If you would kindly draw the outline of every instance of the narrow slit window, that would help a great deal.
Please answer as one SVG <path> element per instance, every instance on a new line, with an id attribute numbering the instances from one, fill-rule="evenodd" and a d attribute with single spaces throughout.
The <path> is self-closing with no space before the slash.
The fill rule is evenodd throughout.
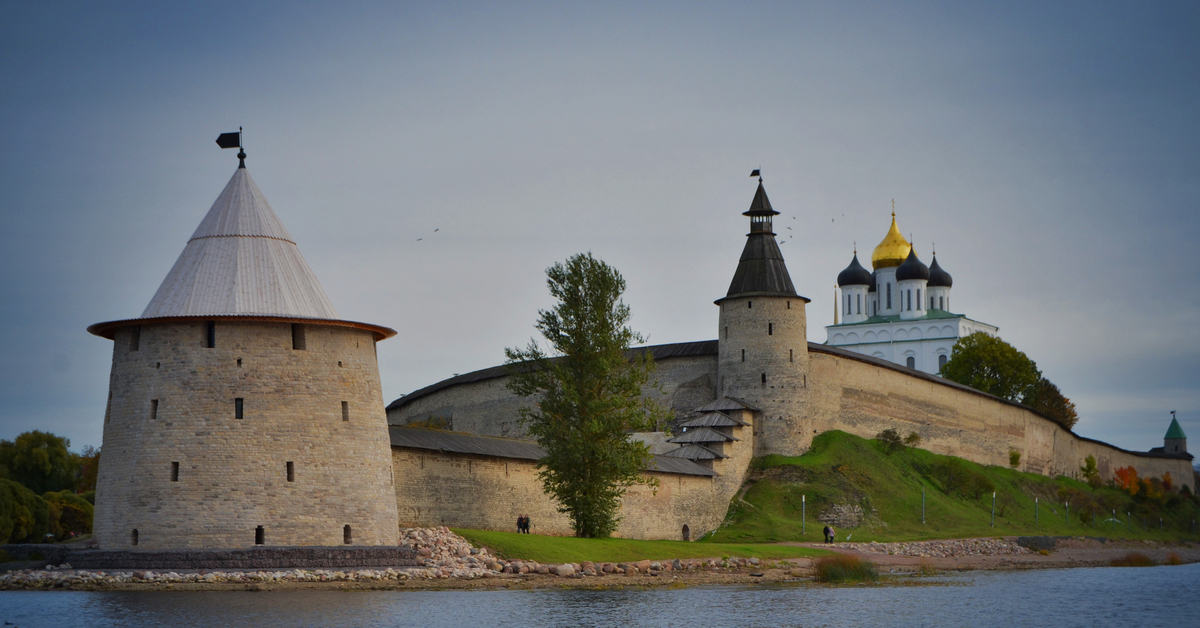
<path id="1" fill-rule="evenodd" d="M 786 301 L 786 309 L 789 309 L 790 311 L 790 300 L 788 301 Z"/>
<path id="2" fill-rule="evenodd" d="M 348 401 L 341 401 L 341 412 L 343 422 L 348 422 L 350 420 L 349 407 Z"/>
<path id="3" fill-rule="evenodd" d="M 264 526 L 260 525 L 255 528 L 255 545 L 263 545 L 265 542 L 265 531 Z"/>
<path id="4" fill-rule="evenodd" d="M 886 286 L 886 309 L 892 309 L 892 292 L 891 285 L 889 282 Z"/>
<path id="5" fill-rule="evenodd" d="M 773 335 L 773 323 L 768 323 L 768 335 Z"/>
<path id="6" fill-rule="evenodd" d="M 725 326 L 724 329 L 724 338 L 727 339 L 728 339 L 728 326 Z"/>
<path id="7" fill-rule="evenodd" d="M 241 368 L 243 364 L 243 360 L 242 358 L 238 358 L 236 362 L 237 366 L 237 367 Z"/>
<path id="8" fill-rule="evenodd" d="M 766 375 L 767 374 L 763 373 L 761 375 L 761 382 L 764 384 L 766 384 Z"/>
<path id="9" fill-rule="evenodd" d="M 305 326 L 301 324 L 294 323 L 291 325 L 292 337 L 292 346 L 293 350 L 306 350 Z"/>
<path id="10" fill-rule="evenodd" d="M 752 309 L 752 301 L 749 301 L 748 299 L 748 309 Z"/>
<path id="11" fill-rule="evenodd" d="M 288 482 L 295 482 L 295 466 L 293 461 L 287 461 L 286 464 L 286 477 Z"/>
<path id="12" fill-rule="evenodd" d="M 790 349 L 789 350 L 789 362 L 794 362 L 794 358 L 793 353 L 794 350 Z"/>
<path id="13" fill-rule="evenodd" d="M 235 398 L 235 419 L 240 420 L 244 418 L 244 398 Z"/>
<path id="14" fill-rule="evenodd" d="M 348 545 L 352 543 L 352 529 L 350 525 L 345 525 L 343 528 L 343 543 Z"/>
<path id="15" fill-rule="evenodd" d="M 140 345 L 140 339 L 141 325 L 134 325 L 131 330 L 129 350 L 132 351 L 139 351 Z"/>
<path id="16" fill-rule="evenodd" d="M 179 482 L 179 462 L 172 461 L 171 464 L 171 482 Z"/>
<path id="17" fill-rule="evenodd" d="M 857 295 L 856 296 L 856 311 L 857 315 L 862 313 L 861 303 L 862 297 L 861 299 L 861 294 Z"/>
<path id="18" fill-rule="evenodd" d="M 939 309 L 941 309 L 945 310 L 944 303 L 944 297 L 939 297 Z"/>
<path id="19" fill-rule="evenodd" d="M 139 534 L 137 529 L 132 529 L 130 539 L 132 546 L 138 546 Z"/>
<path id="20" fill-rule="evenodd" d="M 210 348 L 215 348 L 216 343 L 215 328 L 215 321 L 206 321 L 205 347 Z"/>
<path id="21" fill-rule="evenodd" d="M 158 399 L 152 399 L 150 402 L 150 420 L 157 420 L 157 415 L 159 400 Z"/>
<path id="22" fill-rule="evenodd" d="M 745 362 L 745 349 L 742 349 L 741 352 L 741 361 L 744 362 Z"/>
<path id="23" fill-rule="evenodd" d="M 922 301 L 921 289 L 918 288 L 916 291 L 916 301 L 918 305 L 919 306 Z"/>

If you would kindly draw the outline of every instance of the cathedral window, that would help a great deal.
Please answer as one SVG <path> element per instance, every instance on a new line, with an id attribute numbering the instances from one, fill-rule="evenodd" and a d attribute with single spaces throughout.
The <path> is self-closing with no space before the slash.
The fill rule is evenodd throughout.
<path id="1" fill-rule="evenodd" d="M 862 313 L 861 302 L 862 298 L 860 293 L 859 295 L 856 295 L 856 311 L 857 315 Z"/>
<path id="2" fill-rule="evenodd" d="M 910 356 L 906 358 L 906 366 L 909 368 L 915 368 L 915 358 L 911 356 Z"/>
<path id="3" fill-rule="evenodd" d="M 939 309 L 945 310 L 944 301 L 944 297 L 938 297 L 939 303 Z"/>
<path id="4" fill-rule="evenodd" d="M 939 372 L 946 364 L 947 360 L 947 356 L 943 354 L 938 356 Z"/>
<path id="5" fill-rule="evenodd" d="M 912 304 L 912 289 L 906 291 L 907 295 L 907 309 L 911 311 L 913 309 Z"/>
<path id="6" fill-rule="evenodd" d="M 921 290 L 918 288 L 916 291 L 916 301 L 919 306 L 921 302 Z"/>
<path id="7" fill-rule="evenodd" d="M 891 285 L 889 282 L 886 286 L 886 309 L 892 309 L 892 292 Z"/>

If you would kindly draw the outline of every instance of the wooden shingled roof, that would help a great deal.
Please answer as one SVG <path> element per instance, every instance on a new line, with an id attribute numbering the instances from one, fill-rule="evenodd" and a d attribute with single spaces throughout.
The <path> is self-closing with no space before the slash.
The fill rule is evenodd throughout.
<path id="1" fill-rule="evenodd" d="M 708 448 L 698 444 L 684 444 L 678 448 L 664 453 L 662 456 L 692 460 L 707 460 L 728 458 L 728 456 L 717 453 Z"/>
<path id="2" fill-rule="evenodd" d="M 679 435 L 667 440 L 668 442 L 681 444 L 686 443 L 707 443 L 737 441 L 738 439 L 707 427 L 700 427 L 698 428 L 688 429 Z"/>
<path id="3" fill-rule="evenodd" d="M 748 425 L 744 422 L 734 418 L 721 412 L 709 412 L 701 416 L 681 423 L 679 427 L 689 429 L 703 427 L 740 427 Z"/>

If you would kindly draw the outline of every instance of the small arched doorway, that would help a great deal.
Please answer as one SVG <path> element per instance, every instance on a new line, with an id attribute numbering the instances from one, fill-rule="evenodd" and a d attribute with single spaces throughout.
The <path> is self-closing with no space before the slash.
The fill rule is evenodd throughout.
<path id="1" fill-rule="evenodd" d="M 682 528 L 682 537 L 683 541 L 690 541 L 690 530 L 689 526 L 685 524 Z"/>

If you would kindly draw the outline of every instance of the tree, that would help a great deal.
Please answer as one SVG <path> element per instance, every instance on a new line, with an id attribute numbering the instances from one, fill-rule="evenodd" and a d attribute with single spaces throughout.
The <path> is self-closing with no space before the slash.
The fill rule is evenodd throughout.
<path id="1" fill-rule="evenodd" d="M 642 475 L 651 457 L 645 444 L 628 439 L 628 432 L 649 429 L 671 417 L 668 410 L 642 393 L 655 368 L 650 352 L 627 351 L 631 345 L 644 342 L 644 337 L 627 327 L 631 310 L 621 299 L 626 282 L 617 271 L 589 253 L 576 255 L 547 269 L 549 291 L 558 303 L 550 310 L 539 310 L 537 327 L 556 356 L 549 355 L 532 339 L 525 349 L 505 349 L 511 375 L 507 388 L 521 397 L 537 397 L 536 406 L 521 409 L 521 422 L 546 453 L 538 462 L 539 476 L 547 493 L 555 498 L 579 537 L 609 537 L 619 523 L 620 500 L 628 487 L 638 484 L 657 486 L 656 480 Z"/>
<path id="2" fill-rule="evenodd" d="M 48 529 L 48 508 L 46 502 L 39 496 L 17 482 L 0 478 L 0 543 L 41 542 Z"/>
<path id="3" fill-rule="evenodd" d="M 939 372 L 945 378 L 1008 400 L 1017 401 L 1029 395 L 1041 378 L 1035 362 L 1006 342 L 983 332 L 976 332 L 959 339 L 953 347 L 950 358 Z"/>
<path id="4" fill-rule="evenodd" d="M 889 428 L 882 431 L 876 435 L 875 439 L 879 440 L 888 454 L 904 449 L 904 443 L 898 432 L 893 428 Z"/>
<path id="5" fill-rule="evenodd" d="M 1085 459 L 1085 464 L 1080 468 L 1080 472 L 1084 479 L 1093 490 L 1099 487 L 1100 483 L 1100 476 L 1095 457 L 1089 454 Z"/>
<path id="6" fill-rule="evenodd" d="M 911 447 L 915 447 L 919 446 L 922 440 L 921 436 L 915 431 L 909 434 L 903 441 L 905 446 Z"/>
<path id="7" fill-rule="evenodd" d="M 1009 456 L 1009 465 L 1011 469 L 1016 469 L 1020 466 L 1021 452 L 1014 448 L 1010 447 L 1008 452 Z"/>
<path id="8" fill-rule="evenodd" d="M 1126 491 L 1132 496 L 1138 493 L 1140 486 L 1140 481 L 1136 469 L 1132 466 L 1119 468 L 1114 471 L 1115 482 L 1118 488 Z"/>
<path id="9" fill-rule="evenodd" d="M 1058 387 L 1044 377 L 1039 379 L 1031 392 L 1021 402 L 1070 431 L 1078 418 L 1075 406 L 1071 401 L 1062 394 Z"/>
<path id="10" fill-rule="evenodd" d="M 76 493 L 86 493 L 95 490 L 98 471 L 98 467 L 101 450 L 99 448 L 88 445 L 84 449 L 78 456 L 79 466 L 79 480 L 76 489 Z"/>
<path id="11" fill-rule="evenodd" d="M 36 494 L 74 488 L 77 482 L 78 459 L 68 449 L 70 441 L 66 438 L 35 430 L 21 434 L 13 441 L 0 441 L 0 474 L 25 486 Z"/>

